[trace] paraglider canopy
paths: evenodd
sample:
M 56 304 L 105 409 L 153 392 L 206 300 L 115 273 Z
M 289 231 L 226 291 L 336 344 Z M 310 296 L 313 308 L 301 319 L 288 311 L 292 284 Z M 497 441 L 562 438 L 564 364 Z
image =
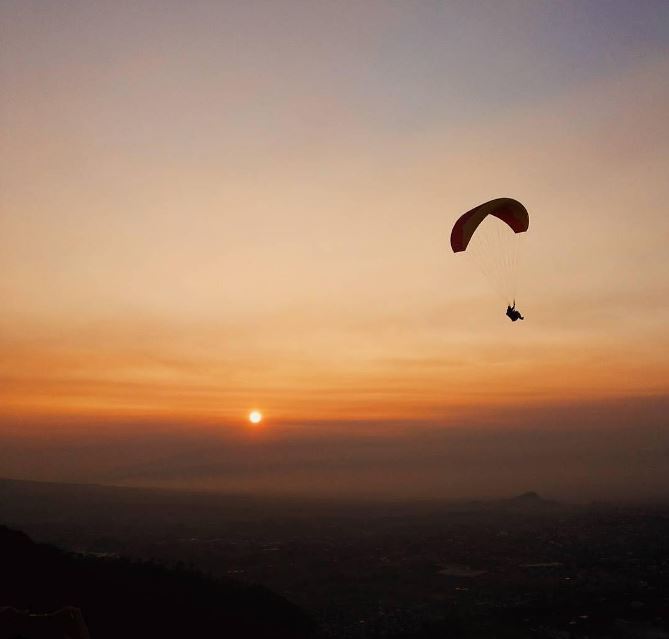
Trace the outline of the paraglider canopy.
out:
M 524 206 L 516 200 L 511 198 L 498 198 L 480 205 L 463 214 L 456 222 L 452 230 L 450 240 L 452 249 L 455 253 L 465 251 L 474 233 L 483 220 L 488 216 L 495 216 L 505 223 L 516 233 L 521 233 L 527 231 L 529 227 L 529 215 Z
M 455 223 L 451 232 L 450 241 L 453 252 L 466 256 L 465 261 L 477 266 L 491 285 L 493 290 L 511 307 L 511 301 L 516 299 L 517 268 L 519 260 L 521 239 L 529 227 L 529 216 L 525 207 L 513 198 L 498 198 L 479 205 L 460 216 Z

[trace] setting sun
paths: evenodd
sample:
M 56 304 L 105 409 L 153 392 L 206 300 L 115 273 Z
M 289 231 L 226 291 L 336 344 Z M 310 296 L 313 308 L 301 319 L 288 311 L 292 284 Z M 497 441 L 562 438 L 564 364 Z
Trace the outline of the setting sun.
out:
M 250 412 L 248 418 L 251 423 L 256 424 L 260 423 L 261 422 L 263 417 L 261 412 L 256 410 Z

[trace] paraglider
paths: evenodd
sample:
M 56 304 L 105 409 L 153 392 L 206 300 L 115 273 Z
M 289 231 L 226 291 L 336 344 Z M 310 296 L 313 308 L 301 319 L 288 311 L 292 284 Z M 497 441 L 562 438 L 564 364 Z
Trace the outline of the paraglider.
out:
M 451 247 L 454 253 L 466 253 L 483 272 L 494 288 L 505 300 L 507 304 L 506 314 L 513 322 L 525 319 L 515 306 L 515 302 L 519 236 L 529 229 L 529 215 L 525 207 L 517 200 L 510 198 L 498 198 L 482 204 L 470 210 L 459 217 L 452 228 L 450 239 Z
M 519 319 L 524 321 L 524 317 L 521 314 L 515 307 L 515 299 L 512 305 L 507 306 L 506 315 L 514 322 Z

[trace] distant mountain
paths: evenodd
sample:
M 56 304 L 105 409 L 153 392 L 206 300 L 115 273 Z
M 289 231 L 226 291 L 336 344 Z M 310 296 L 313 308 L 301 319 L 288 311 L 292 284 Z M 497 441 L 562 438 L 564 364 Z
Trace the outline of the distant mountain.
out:
M 373 501 L 327 500 L 293 497 L 273 497 L 257 495 L 188 492 L 172 490 L 85 484 L 51 483 L 0 478 L 0 522 L 25 530 L 39 539 L 49 541 L 72 540 L 72 530 L 100 530 L 100 537 L 110 538 L 155 532 L 177 534 L 182 537 L 202 535 L 204 523 L 211 532 L 228 529 L 233 522 L 260 523 L 265 520 L 300 520 L 311 523 L 342 516 L 367 520 L 371 517 L 402 517 L 421 512 L 515 512 L 528 514 L 568 507 L 529 491 L 511 498 L 482 500 L 420 501 L 412 500 L 393 502 Z
M 34 533 L 34 524 L 58 526 L 94 526 L 103 534 L 110 534 L 121 529 L 133 528 L 165 530 L 177 527 L 187 535 L 190 522 L 195 530 L 202 521 L 227 521 L 231 516 L 243 517 L 258 510 L 257 499 L 250 496 L 195 493 L 172 490 L 111 486 L 91 484 L 73 484 L 5 479 L 0 479 L 0 522 Z
M 535 514 L 539 515 L 548 512 L 552 512 L 559 509 L 566 509 L 570 507 L 553 500 L 549 500 L 542 497 L 534 491 L 529 491 L 513 497 L 483 500 L 474 500 L 458 503 L 450 508 L 463 512 L 496 513 L 512 513 L 530 515 Z
M 516 503 L 531 504 L 537 504 L 554 503 L 546 500 L 539 496 L 535 491 L 529 491 L 522 494 L 512 498 L 509 501 Z
M 559 507 L 559 503 L 555 501 L 542 498 L 540 495 L 533 491 L 529 491 L 519 495 L 502 501 L 502 505 L 514 509 L 540 510 L 553 509 Z
M 164 639 L 197 639 L 201 637 L 231 637 L 297 639 L 313 637 L 314 625 L 302 611 L 281 597 L 262 587 L 245 585 L 229 580 L 214 579 L 184 566 L 168 568 L 153 562 L 91 557 L 64 552 L 53 547 L 35 543 L 24 533 L 0 525 L 0 606 L 9 605 L 34 612 L 49 612 L 67 605 L 80 607 L 94 639 L 145 639 L 149 637 Z

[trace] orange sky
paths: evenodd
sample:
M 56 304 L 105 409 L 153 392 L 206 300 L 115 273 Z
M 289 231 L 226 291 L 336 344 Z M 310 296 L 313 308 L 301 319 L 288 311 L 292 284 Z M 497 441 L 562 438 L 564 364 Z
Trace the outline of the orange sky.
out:
M 654 30 L 668 12 L 651 2 L 632 30 L 622 13 L 603 23 L 574 2 L 559 16 L 547 6 L 509 2 L 503 12 L 490 3 L 453 4 L 441 10 L 372 2 L 368 5 L 284 3 L 285 14 L 265 3 L 195 3 L 191 11 L 157 12 L 154 3 L 75 3 L 48 7 L 3 3 L 2 84 L 2 134 L 0 213 L 0 429 L 38 429 L 58 423 L 158 423 L 242 429 L 248 409 L 259 407 L 271 425 L 309 429 L 309 423 L 407 420 L 452 426 L 487 415 L 497 406 L 540 407 L 630 397 L 665 397 L 669 389 L 669 216 L 669 135 L 667 126 L 669 47 Z M 514 196 L 527 206 L 532 222 L 523 246 L 518 303 L 527 321 L 512 325 L 481 275 L 448 249 L 450 227 L 459 214 L 488 198 Z

